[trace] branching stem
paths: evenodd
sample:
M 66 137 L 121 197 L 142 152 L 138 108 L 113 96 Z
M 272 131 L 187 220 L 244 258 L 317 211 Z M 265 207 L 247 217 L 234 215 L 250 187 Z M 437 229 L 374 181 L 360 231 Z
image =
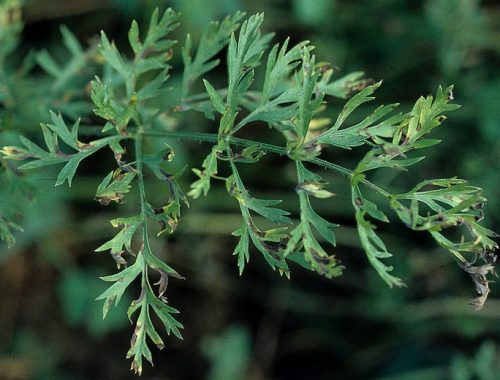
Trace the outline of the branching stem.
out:
M 145 136 L 155 136 L 171 138 L 175 138 L 183 140 L 200 141 L 214 144 L 218 142 L 218 135 L 214 133 L 193 132 L 171 131 L 149 131 L 144 133 Z M 252 140 L 244 139 L 231 136 L 226 139 L 231 144 L 247 147 L 258 144 L 264 151 L 277 154 L 283 156 L 287 156 L 288 152 L 285 148 L 275 145 Z M 354 175 L 354 171 L 339 165 L 317 158 L 312 158 L 307 161 L 309 162 L 327 169 L 333 170 L 349 178 L 350 179 Z M 371 182 L 366 179 L 363 179 L 359 181 L 385 198 L 390 198 L 391 194 L 390 193 Z

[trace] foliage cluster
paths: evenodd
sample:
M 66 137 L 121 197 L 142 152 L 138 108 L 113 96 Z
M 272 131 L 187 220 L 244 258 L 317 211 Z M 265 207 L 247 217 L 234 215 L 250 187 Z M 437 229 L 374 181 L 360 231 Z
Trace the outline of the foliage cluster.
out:
M 2 19 L 0 62 L 2 130 L 11 131 L 19 127 L 9 122 L 19 106 L 15 96 L 16 86 L 30 79 L 36 64 L 53 78 L 47 88 L 38 87 L 36 91 L 48 93 L 41 108 L 54 107 L 49 120 L 41 124 L 44 146 L 20 134 L 18 145 L 7 145 L 2 148 L 2 174 L 15 188 L 9 192 L 13 205 L 23 203 L 33 189 L 21 171 L 62 164 L 55 185 L 71 184 L 81 162 L 103 148 L 111 149 L 116 165 L 97 187 L 95 198 L 100 204 L 122 203 L 127 196 L 137 201 L 137 213 L 111 220 L 118 233 L 95 251 L 109 251 L 120 272 L 101 278 L 112 285 L 97 298 L 104 301 L 104 317 L 113 304 L 117 305 L 130 285 L 140 281 L 141 293 L 130 305 L 127 314 L 135 326 L 127 357 L 132 358 L 132 369 L 141 374 L 143 357 L 152 363 L 148 339 L 161 349 L 165 345 L 157 330 L 156 317 L 166 331 L 180 338 L 182 325 L 176 318 L 177 310 L 168 304 L 165 294 L 169 278 L 184 278 L 153 251 L 149 235 L 173 234 L 190 197 L 194 199 L 208 195 L 213 181 L 222 181 L 229 196 L 235 200 L 241 211 L 241 224 L 232 234 L 238 238 L 234 253 L 241 275 L 253 252 L 259 252 L 271 267 L 289 278 L 292 262 L 329 279 L 341 275 L 344 268 L 338 257 L 329 253 L 336 242 L 334 230 L 337 224 L 324 218 L 314 209 L 315 199 L 335 202 L 335 193 L 317 172 L 322 168 L 341 174 L 348 180 L 359 239 L 371 265 L 389 286 L 403 286 L 404 282 L 393 274 L 385 259 L 393 256 L 378 234 L 376 223 L 388 223 L 390 218 L 381 209 L 393 209 L 392 218 L 401 220 L 408 229 L 427 233 L 456 258 L 458 263 L 473 279 L 476 295 L 471 304 L 476 310 L 482 307 L 489 293 L 489 275 L 494 274 L 496 234 L 480 224 L 486 200 L 479 189 L 458 178 L 424 180 L 402 194 L 383 189 L 370 180 L 371 172 L 389 169 L 403 173 L 423 159 L 419 152 L 441 142 L 429 136 L 445 119 L 444 114 L 454 110 L 452 87 L 438 88 L 436 95 L 419 98 L 408 112 L 395 112 L 398 104 L 382 105 L 355 120 L 359 107 L 373 100 L 373 94 L 381 84 L 363 78 L 363 73 L 355 72 L 336 79 L 333 65 L 316 61 L 312 46 L 306 40 L 291 47 L 288 39 L 269 48 L 273 35 L 260 32 L 264 15 L 258 14 L 246 18 L 242 12 L 210 24 L 195 49 L 189 34 L 182 48 L 183 71 L 181 84 L 169 83 L 174 43 L 168 36 L 178 25 L 179 15 L 170 9 L 162 13 L 154 11 L 148 26 L 142 30 L 134 20 L 128 35 L 130 50 L 120 49 L 102 32 L 99 40 L 85 49 L 68 29 L 61 28 L 63 39 L 72 59 L 60 64 L 48 53 L 28 54 L 19 69 L 8 62 L 8 57 L 17 46 L 21 25 L 13 6 L 9 5 L 8 18 Z M 240 168 L 259 163 L 267 153 L 285 157 L 293 164 L 296 178 L 294 186 L 300 208 L 298 220 L 292 220 L 289 212 L 277 207 L 281 201 L 257 198 L 245 183 Z M 170 143 L 173 139 L 201 141 L 214 145 L 198 169 L 193 169 L 196 178 L 186 195 L 178 180 L 185 170 L 172 171 L 175 155 Z M 200 112 L 218 125 L 212 132 L 176 129 L 170 118 L 181 119 L 193 112 Z M 364 156 L 352 170 L 319 157 L 323 152 L 335 149 L 351 150 L 363 149 Z M 20 228 L 14 207 L 1 210 L 0 231 L 7 243 L 14 244 L 14 230 Z M 203 79 L 204 92 L 196 93 L 197 84 L 220 64 L 220 56 L 226 54 L 227 78 L 224 83 Z M 152 203 L 146 195 L 149 176 L 164 184 L 166 203 L 158 205 Z M 261 130 L 267 126 L 281 137 L 282 145 L 240 137 L 256 134 L 248 131 Z M 335 99 L 347 99 L 335 121 L 320 116 Z M 80 127 L 80 115 L 85 122 L 99 119 L 99 129 L 90 124 Z M 83 85 L 96 73 L 89 86 L 91 105 Z M 257 215 L 269 221 L 270 228 L 259 225 Z M 13 166 L 12 161 L 27 161 L 21 165 Z M 17 185 L 27 190 L 18 192 Z

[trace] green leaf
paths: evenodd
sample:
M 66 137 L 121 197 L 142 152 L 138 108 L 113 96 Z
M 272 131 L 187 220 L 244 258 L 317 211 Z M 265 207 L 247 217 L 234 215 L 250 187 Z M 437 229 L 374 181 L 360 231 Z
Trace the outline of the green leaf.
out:
M 381 145 L 387 141 L 383 139 L 393 139 L 394 136 L 399 133 L 400 127 L 402 123 L 409 118 L 407 114 L 398 113 L 387 118 L 379 122 L 374 125 L 366 127 L 366 128 L 360 132 L 367 137 L 371 138 L 375 143 Z M 385 107 L 390 107 L 388 106 L 382 106 Z
M 351 113 L 358 107 L 364 103 L 370 101 L 374 99 L 371 95 L 379 88 L 382 83 L 383 82 L 379 82 L 373 85 L 368 86 L 348 100 L 343 109 L 340 113 L 335 123 L 330 130 L 337 131 Z M 373 119 L 379 118 L 379 113 L 383 115 L 387 108 L 378 109 Z M 371 121 L 370 118 L 367 123 Z
M 4 147 L 1 152 L 6 158 L 17 159 L 36 158 L 34 160 L 19 166 L 19 169 L 34 169 L 42 167 L 66 162 L 65 166 L 61 170 L 56 181 L 56 186 L 60 185 L 67 181 L 70 187 L 76 171 L 81 161 L 103 147 L 113 142 L 117 138 L 113 136 L 103 138 L 86 144 L 80 143 L 77 139 L 79 120 L 75 122 L 70 132 L 61 117 L 52 113 L 53 119 L 58 123 L 49 127 L 41 125 L 44 133 L 45 141 L 49 148 L 49 154 L 35 144 L 28 140 L 23 138 L 21 140 L 24 145 L 33 151 L 33 153 L 14 147 Z M 68 143 L 69 139 L 74 142 L 75 148 L 80 151 L 72 155 L 61 153 L 57 141 L 57 136 L 61 136 Z
M 315 140 L 320 143 L 336 146 L 346 149 L 351 149 L 351 147 L 359 146 L 365 144 L 367 137 L 372 137 L 377 135 L 375 128 L 370 130 L 371 126 L 396 108 L 399 104 L 392 104 L 387 106 L 381 106 L 359 123 L 350 127 L 342 129 L 336 129 L 335 125 L 327 131 L 318 136 Z M 353 106 L 357 106 L 373 98 L 367 96 L 373 89 L 363 94 L 369 87 L 355 96 L 348 102 L 339 116 L 336 123 L 343 123 L 343 119 L 347 117 L 346 113 L 353 111 Z M 391 136 L 395 132 L 393 128 Z M 349 105 L 352 100 L 353 103 Z M 360 98 L 356 99 L 359 95 Z
M 434 139 L 420 139 L 412 144 L 412 148 L 414 149 L 418 149 L 427 148 L 435 145 L 440 143 L 441 141 L 442 140 Z
M 474 309 L 478 310 L 482 308 L 490 292 L 488 275 L 494 273 L 494 265 L 496 257 L 493 252 L 498 248 L 498 244 L 491 238 L 500 236 L 492 231 L 483 227 L 478 223 L 483 217 L 482 209 L 486 200 L 481 193 L 481 189 L 468 185 L 463 180 L 453 178 L 422 181 L 407 193 L 392 196 L 390 204 L 399 217 L 408 228 L 419 231 L 428 231 L 438 244 L 445 248 L 457 259 L 459 264 L 471 277 L 475 286 L 476 297 L 470 302 Z M 441 234 L 442 230 L 461 225 L 465 225 L 469 236 L 461 235 L 457 243 Z M 465 252 L 473 255 L 474 259 L 468 262 L 464 256 Z M 403 201 L 410 201 L 410 209 L 403 205 Z
M 211 178 L 217 174 L 217 155 L 219 151 L 219 146 L 215 145 L 209 155 L 205 158 L 202 165 L 204 170 L 193 169 L 193 172 L 200 178 L 191 184 L 191 189 L 187 195 L 196 199 L 202 194 L 206 196 L 210 188 L 210 182 Z
M 177 180 L 185 169 L 173 175 L 169 175 L 160 169 L 160 174 L 164 175 L 160 178 L 165 181 L 169 189 L 169 200 L 165 206 L 155 209 L 149 208 L 149 215 L 158 222 L 160 226 L 160 231 L 156 234 L 159 236 L 164 233 L 172 234 L 176 230 L 181 214 L 181 205 L 184 204 L 189 207 L 189 203 Z
M 356 72 L 350 73 L 341 78 L 336 80 L 332 82 L 329 81 L 334 71 L 335 70 L 331 69 L 325 71 L 318 84 L 319 90 L 327 95 L 335 97 L 344 99 L 351 95 L 357 88 L 363 85 L 366 81 L 360 78 L 364 77 L 364 72 Z
M 365 198 L 363 198 L 361 207 L 367 214 L 376 219 L 387 223 L 389 222 L 389 220 L 385 214 L 381 211 L 378 208 L 376 204 L 370 201 Z
M 289 41 L 288 37 L 279 49 L 279 44 L 275 44 L 268 56 L 265 78 L 259 106 L 261 107 L 268 103 L 271 97 L 273 97 L 277 88 L 290 73 L 294 69 L 299 65 L 302 57 L 302 51 L 305 49 L 310 50 L 313 48 L 308 46 L 308 41 L 301 42 L 287 51 Z
M 131 346 L 127 354 L 127 358 L 133 358 L 131 369 L 136 373 L 140 375 L 142 372 L 142 358 L 144 358 L 153 364 L 152 355 L 147 343 L 147 336 L 159 349 L 163 349 L 164 344 L 161 338 L 155 329 L 150 316 L 150 308 L 154 311 L 163 324 L 168 334 L 172 332 L 180 339 L 182 339 L 179 329 L 183 328 L 182 324 L 177 321 L 171 314 L 176 314 L 178 311 L 157 298 L 149 288 L 143 290 L 140 299 L 133 302 L 128 310 L 129 319 L 135 311 L 140 307 L 140 312 L 137 320 L 136 325 L 131 341 Z
M 45 143 L 48 149 L 52 156 L 55 156 L 58 149 L 57 135 L 54 133 L 52 133 L 50 129 L 44 124 L 40 124 L 44 138 Z
M 115 70 L 126 80 L 127 88 L 127 93 L 130 94 L 132 90 L 130 80 L 132 73 L 130 66 L 123 58 L 120 53 L 117 49 L 114 43 L 110 42 L 108 38 L 105 33 L 101 30 L 101 36 L 100 51 L 103 56 L 108 64 Z
M 147 306 L 143 306 L 140 313 L 131 341 L 131 347 L 127 353 L 126 358 L 133 358 L 131 369 L 135 374 L 141 375 L 143 370 L 142 363 L 142 357 L 146 358 L 152 365 L 152 355 L 146 341 L 147 331 L 147 322 L 146 318 L 149 319 L 148 309 Z
M 180 274 L 162 260 L 161 260 L 154 255 L 150 249 L 150 247 L 146 247 L 143 251 L 145 259 L 149 268 L 157 270 L 159 272 L 178 279 L 185 279 Z
M 323 93 L 315 94 L 315 89 L 317 81 L 320 75 L 320 71 L 315 69 L 315 59 L 314 55 L 311 56 L 308 50 L 304 49 L 303 51 L 301 76 L 297 85 L 299 89 L 299 98 L 298 102 L 299 110 L 298 118 L 296 124 L 296 130 L 299 142 L 304 140 L 309 129 L 310 123 L 314 114 L 322 102 L 324 94 Z
M 19 169 L 24 170 L 37 169 L 43 167 L 62 163 L 68 161 L 67 158 L 61 157 L 47 157 L 43 158 L 26 163 L 19 166 Z
M 96 300 L 105 300 L 103 307 L 103 318 L 105 318 L 114 300 L 114 302 L 116 307 L 126 289 L 142 271 L 142 268 L 144 264 L 143 258 L 141 254 L 138 254 L 135 264 L 113 275 L 100 278 L 105 281 L 114 282 L 106 291 L 96 298 Z
M 260 27 L 263 21 L 263 14 L 257 14 L 244 21 L 237 41 L 233 33 L 230 39 L 227 57 L 229 81 L 227 103 L 230 108 L 234 112 L 241 96 L 245 93 L 253 79 L 253 70 L 260 59 L 269 40 L 268 36 L 261 37 L 260 32 Z
M 274 223 L 283 224 L 291 224 L 291 219 L 287 216 L 291 214 L 281 209 L 270 207 L 281 203 L 281 200 L 270 200 L 258 199 L 251 196 L 244 186 L 237 172 L 234 163 L 232 166 L 233 171 L 233 175 L 227 178 L 226 183 L 226 187 L 229 193 L 237 199 L 240 205 L 257 213 L 268 219 Z
M 42 69 L 52 76 L 55 77 L 59 76 L 62 70 L 57 63 L 52 57 L 46 50 L 42 50 L 42 51 L 38 53 L 36 59 L 37 59 L 37 63 L 42 67 Z
M 79 151 L 78 142 L 76 138 L 76 133 L 72 133 L 68 128 L 65 123 L 61 115 L 62 114 L 56 114 L 50 110 L 50 116 L 53 123 L 45 125 L 51 130 L 69 146 Z M 73 127 L 73 130 L 78 130 L 79 121 L 76 121 Z
M 80 163 L 85 157 L 84 155 L 77 155 L 70 159 L 62 169 L 59 174 L 56 181 L 55 186 L 61 185 L 66 181 L 68 182 L 68 186 L 71 187 L 72 181 L 73 178 Z
M 97 76 L 94 81 L 90 82 L 92 86 L 91 97 L 94 104 L 97 108 L 93 110 L 95 114 L 107 120 L 114 121 L 118 118 L 118 114 L 114 100 L 114 96 L 112 91 L 110 87 L 102 82 Z
M 390 274 L 393 269 L 393 266 L 388 266 L 380 260 L 393 256 L 387 250 L 387 249 L 382 241 L 375 232 L 375 227 L 364 218 L 365 212 L 363 211 L 357 211 L 356 214 L 357 228 L 361 243 L 370 263 L 384 281 L 391 287 L 395 286 L 397 287 L 401 287 L 405 286 L 401 279 Z
M 406 193 L 395 195 L 391 205 L 410 228 L 418 230 L 436 230 L 462 224 L 464 221 L 469 223 L 469 219 L 474 220 L 475 217 L 481 215 L 482 211 L 476 211 L 476 205 L 482 205 L 486 201 L 481 193 L 481 189 L 468 185 L 462 180 L 453 178 L 451 179 L 440 179 L 423 181 Z M 406 200 L 412 202 L 411 214 L 397 200 Z M 429 210 L 423 212 L 426 215 L 420 215 L 419 210 L 419 204 L 427 206 Z
M 187 35 L 186 42 L 182 50 L 182 55 L 185 68 L 183 74 L 183 91 L 182 98 L 186 97 L 190 86 L 201 76 L 215 68 L 219 63 L 219 59 L 213 59 L 229 42 L 231 34 L 235 32 L 239 26 L 239 23 L 245 14 L 241 12 L 237 12 L 232 16 L 228 16 L 221 22 L 211 22 L 202 34 L 194 59 L 191 55 L 191 50 L 192 44 L 190 34 Z
M 248 194 L 244 195 L 245 199 L 244 205 L 259 214 L 275 223 L 281 224 L 283 223 L 288 224 L 292 223 L 289 217 L 290 213 L 280 209 L 272 207 L 281 203 L 281 200 L 267 200 L 259 199 L 252 197 Z
M 406 171 L 405 168 L 413 165 L 423 160 L 426 157 L 418 157 L 407 159 L 396 159 L 396 157 L 405 156 L 395 146 L 394 153 L 393 150 L 394 146 L 388 145 L 387 146 L 386 150 L 380 150 L 379 148 L 369 151 L 358 165 L 355 171 L 360 173 L 380 168 L 391 168 Z
M 28 150 L 34 157 L 41 158 L 49 156 L 49 153 L 44 150 L 36 144 L 31 141 L 23 136 L 19 136 L 19 138 L 21 142 Z
M 132 253 L 131 245 L 133 236 L 138 228 L 142 223 L 142 219 L 140 215 L 132 217 L 124 218 L 117 218 L 110 221 L 113 227 L 118 227 L 123 226 L 122 230 L 115 235 L 111 240 L 98 247 L 95 251 L 98 252 L 110 250 L 111 254 L 120 254 L 125 250 L 130 253 Z
M 366 117 L 359 123 L 351 127 L 347 128 L 347 130 L 352 130 L 360 132 L 364 132 L 367 136 L 371 136 L 373 129 L 366 130 L 373 126 L 377 122 L 384 118 L 388 114 L 395 110 L 399 105 L 399 103 L 393 103 L 395 104 L 390 104 L 386 106 L 380 106 L 375 109 L 371 114 Z M 390 120 L 390 118 L 385 121 Z
M 157 97 L 162 94 L 163 91 L 165 91 L 164 84 L 169 79 L 168 70 L 162 70 L 155 78 L 150 81 L 140 89 L 137 93 L 137 99 L 140 101 L 144 101 L 153 98 Z
M 232 255 L 237 255 L 237 261 L 239 270 L 239 274 L 242 275 L 245 266 L 249 261 L 250 256 L 249 253 L 249 233 L 248 228 L 244 222 L 241 228 L 233 232 L 232 235 L 241 237 Z
M 81 45 L 75 35 L 64 25 L 63 24 L 60 28 L 61 33 L 63 37 L 63 42 L 66 48 L 70 51 L 73 56 L 79 56 L 84 54 L 84 52 Z
M 333 131 L 329 131 L 317 137 L 316 141 L 323 144 L 327 144 L 345 149 L 350 149 L 353 147 L 364 145 L 366 141 L 366 137 L 361 134 L 359 130 L 347 128 L 349 129 L 345 129 Z
M 409 124 L 403 125 L 406 136 L 405 140 L 409 143 L 414 143 L 423 136 L 431 132 L 436 127 L 440 125 L 446 118 L 440 114 L 444 112 L 448 112 L 459 108 L 459 106 L 454 104 L 449 104 L 450 98 L 449 94 L 452 92 L 453 86 L 448 87 L 445 91 L 441 86 L 438 89 L 435 99 L 433 96 L 421 97 L 415 104 L 410 114 Z
M 284 92 L 274 99 L 264 104 L 260 105 L 256 108 L 247 116 L 240 121 L 233 129 L 234 132 L 246 125 L 254 121 L 260 120 L 272 124 L 278 122 L 283 122 L 290 119 L 297 114 L 298 107 L 296 103 L 298 92 L 295 90 L 289 90 Z M 288 104 L 292 101 L 292 104 L 283 107 L 282 104 Z
M 170 68 L 166 62 L 172 57 L 169 49 L 177 42 L 165 38 L 179 25 L 177 22 L 178 16 L 172 9 L 168 8 L 160 18 L 158 9 L 154 9 L 144 41 L 140 41 L 137 23 L 133 22 L 129 31 L 129 41 L 135 54 L 135 58 L 132 65 L 130 76 L 122 75 L 125 79 L 127 90 L 127 94 L 129 98 L 132 96 L 135 84 L 134 78 L 151 71 L 158 70 L 164 70 L 165 72 Z M 155 87 L 162 83 L 161 79 L 158 79 L 158 83 L 151 86 Z
M 223 114 L 225 110 L 225 105 L 222 98 L 213 87 L 209 82 L 204 79 L 203 78 L 203 82 L 210 98 L 215 109 L 221 114 Z
M 163 148 L 157 151 L 152 154 L 142 154 L 142 160 L 149 168 L 153 172 L 157 178 L 161 180 L 165 180 L 169 176 L 162 168 L 162 164 L 173 161 L 175 156 L 173 148 L 166 143 L 163 143 Z M 182 170 L 174 175 L 170 175 L 170 177 L 177 177 L 181 175 L 184 169 L 180 169 Z
M 101 204 L 106 205 L 113 201 L 119 203 L 130 190 L 131 186 L 130 184 L 135 177 L 136 173 L 135 171 L 131 171 L 125 172 L 119 168 L 112 172 L 111 172 L 106 176 L 98 187 L 96 194 L 96 198 Z
M 262 146 L 258 144 L 254 144 L 247 147 L 234 157 L 234 161 L 241 163 L 255 163 L 259 161 L 261 157 L 263 157 L 266 153 L 266 151 L 262 149 Z
M 242 214 L 244 227 L 235 233 L 241 234 L 242 238 L 240 239 L 241 245 L 235 250 L 235 254 L 239 254 L 240 270 L 241 272 L 244 265 L 244 261 L 249 257 L 248 252 L 248 241 L 251 240 L 255 247 L 261 252 L 268 263 L 273 269 L 278 268 L 284 274 L 289 275 L 289 270 L 283 255 L 283 249 L 282 244 L 286 237 L 282 229 L 276 229 L 269 231 L 261 231 L 255 224 L 250 213 L 250 209 L 275 223 L 291 223 L 291 221 L 287 216 L 288 212 L 276 208 L 270 207 L 280 203 L 282 201 L 256 199 L 250 196 L 242 182 L 235 164 L 231 159 L 230 162 L 231 169 L 233 174 L 226 179 L 226 188 L 229 194 L 238 200 Z M 228 157 L 232 156 L 231 152 L 228 148 Z
M 166 9 L 160 19 L 158 8 L 156 8 L 151 17 L 147 34 L 143 44 L 141 52 L 143 53 L 148 50 L 152 50 L 153 52 L 160 53 L 170 48 L 176 42 L 174 41 L 165 39 L 170 33 L 178 27 L 179 23 L 177 22 L 179 15 L 170 8 Z
M 138 24 L 136 20 L 132 20 L 131 26 L 128 33 L 128 39 L 134 53 L 137 54 L 142 50 L 142 44 L 139 37 L 139 28 Z
M 344 267 L 339 264 L 334 255 L 329 255 L 318 241 L 312 229 L 313 228 L 329 243 L 334 247 L 337 243 L 332 228 L 339 226 L 329 222 L 320 216 L 313 210 L 309 197 L 311 193 L 305 185 L 306 184 L 321 183 L 321 177 L 305 168 L 301 162 L 296 162 L 297 175 L 299 184 L 296 190 L 299 196 L 300 206 L 300 222 L 294 229 L 288 242 L 284 253 L 287 258 L 294 253 L 301 252 L 309 268 L 328 278 L 332 278 L 341 275 Z
M 470 222 L 471 228 L 476 240 L 475 239 L 474 244 L 481 244 L 481 246 L 488 250 L 492 250 L 498 249 L 498 245 L 495 241 L 489 238 L 498 238 L 500 235 L 493 231 L 482 226 L 476 222 Z
M 274 241 L 275 239 L 268 240 L 265 236 L 266 234 L 258 229 L 252 225 L 252 228 L 248 229 L 250 239 L 256 248 L 262 253 L 264 258 L 273 270 L 278 268 L 281 274 L 285 274 L 289 278 L 289 269 L 284 257 L 283 256 L 283 247 L 279 244 Z M 252 224 L 254 223 L 249 215 L 245 215 L 244 218 Z M 240 204 L 240 208 L 245 207 Z
M 363 197 L 358 186 L 352 186 L 352 196 L 356 205 L 359 209 L 363 211 L 367 214 L 376 219 L 383 222 L 389 222 L 389 220 L 383 212 L 379 210 L 376 204 Z
M 376 209 L 372 203 L 363 198 L 358 186 L 356 185 L 352 187 L 352 202 L 356 212 L 356 218 L 358 234 L 363 248 L 371 265 L 377 272 L 382 279 L 391 287 L 403 287 L 405 285 L 401 279 L 390 274 L 394 267 L 385 264 L 381 260 L 392 256 L 383 242 L 375 232 L 375 226 L 368 221 L 365 217 L 369 210 L 376 218 L 381 220 L 386 221 L 386 217 Z
M 79 81 L 74 79 L 86 78 L 85 74 L 90 66 L 95 55 L 95 48 L 92 44 L 88 49 L 84 50 L 75 35 L 65 26 L 61 26 L 60 30 L 63 38 L 63 45 L 69 52 L 70 56 L 63 61 L 59 65 L 56 61 L 45 49 L 35 55 L 36 62 L 41 66 L 44 71 L 54 78 L 51 82 L 50 93 L 61 95 L 76 92 L 80 92 L 82 88 L 77 88 Z M 64 101 L 62 112 L 66 114 L 75 117 L 80 113 L 71 111 L 71 107 L 76 105 L 77 101 Z M 80 102 L 86 110 L 87 106 L 87 102 Z
M 169 336 L 172 332 L 177 338 L 182 339 L 182 336 L 179 329 L 183 329 L 183 325 L 175 319 L 172 315 L 180 312 L 172 307 L 166 304 L 156 297 L 152 297 L 151 305 L 156 314 L 162 322 L 167 333 Z
M 232 129 L 234 125 L 234 122 L 238 114 L 238 112 L 236 112 L 232 109 L 228 107 L 225 111 L 221 118 L 219 125 L 218 135 L 220 136 L 224 136 L 230 134 Z

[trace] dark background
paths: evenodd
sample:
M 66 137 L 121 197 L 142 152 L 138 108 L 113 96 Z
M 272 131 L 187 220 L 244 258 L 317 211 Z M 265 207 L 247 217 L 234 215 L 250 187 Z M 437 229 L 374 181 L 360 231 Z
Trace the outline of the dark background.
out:
M 348 268 L 342 277 L 328 281 L 296 267 L 289 281 L 272 272 L 257 253 L 240 278 L 232 252 L 236 241 L 230 234 L 240 221 L 235 203 L 216 186 L 207 198 L 192 201 L 176 234 L 168 239 L 155 239 L 155 252 L 165 252 L 169 263 L 186 277 L 186 281 L 171 281 L 168 291 L 169 302 L 181 311 L 184 341 L 166 337 L 166 348 L 160 352 L 153 348 L 154 367 L 144 364 L 144 379 L 461 379 L 497 379 L 500 372 L 500 303 L 496 284 L 484 309 L 475 313 L 467 303 L 474 290 L 471 281 L 450 256 L 423 235 L 407 231 L 396 224 L 379 229 L 395 257 L 391 259 L 395 274 L 408 284 L 408 288 L 390 290 L 368 264 L 358 242 L 343 179 L 331 173 L 322 173 L 338 196 L 318 205 L 325 217 L 344 226 L 336 230 L 338 246 L 334 252 Z M 387 189 L 408 189 L 420 179 L 460 176 L 485 189 L 487 202 L 485 226 L 500 231 L 500 6 L 496 1 L 450 0 L 418 1 L 276 0 L 74 1 L 26 1 L 21 11 L 25 24 L 20 45 L 13 55 L 13 63 L 30 50 L 46 49 L 62 63 L 69 55 L 61 46 L 60 24 L 66 24 L 85 46 L 102 29 L 123 47 L 131 19 L 146 22 L 155 6 L 170 6 L 183 14 L 177 32 L 172 83 L 178 82 L 181 65 L 180 48 L 189 30 L 195 42 L 208 22 L 240 10 L 265 13 L 264 30 L 276 32 L 275 42 L 290 36 L 292 41 L 312 40 L 319 61 L 330 61 L 340 68 L 340 75 L 359 70 L 375 80 L 385 79 L 377 94 L 377 104 L 400 102 L 405 110 L 421 95 L 435 93 L 438 85 L 455 84 L 455 102 L 461 105 L 435 134 L 444 142 L 426 152 L 427 159 L 408 175 L 398 178 L 387 172 L 374 175 L 373 180 Z M 133 329 L 126 319 L 126 307 L 139 290 L 133 287 L 103 322 L 100 303 L 93 300 L 107 286 L 97 278 L 117 270 L 109 255 L 92 252 L 113 233 L 108 220 L 136 207 L 132 203 L 105 209 L 92 200 L 98 183 L 114 162 L 105 152 L 82 166 L 71 190 L 53 187 L 54 170 L 33 176 L 42 190 L 32 203 L 15 205 L 24 210 L 24 234 L 17 235 L 17 245 L 10 249 L 0 246 L 0 379 L 132 379 L 125 356 Z M 268 157 L 255 169 L 243 172 L 248 186 L 267 199 L 284 199 L 286 207 L 295 213 L 292 170 L 280 158 Z M 48 108 L 57 109 L 59 97 L 37 90 L 38 97 L 26 96 L 10 117 L 20 132 L 33 136 L 39 135 L 38 122 L 48 119 Z M 209 146 L 174 141 L 177 166 L 198 167 Z M 19 93 L 50 87 L 51 79 L 35 66 L 30 81 L 19 83 Z M 360 156 L 352 152 L 336 151 L 327 158 L 351 168 Z M 215 131 L 216 125 L 195 116 L 181 123 L 199 123 L 199 130 Z M 1 131 L 2 146 L 14 140 L 13 131 Z M 222 66 L 212 76 L 223 83 L 225 79 Z M 331 116 L 340 110 L 342 101 L 332 102 Z M 184 178 L 185 189 L 194 178 L 188 173 Z M 1 203 L 12 202 L 2 189 Z

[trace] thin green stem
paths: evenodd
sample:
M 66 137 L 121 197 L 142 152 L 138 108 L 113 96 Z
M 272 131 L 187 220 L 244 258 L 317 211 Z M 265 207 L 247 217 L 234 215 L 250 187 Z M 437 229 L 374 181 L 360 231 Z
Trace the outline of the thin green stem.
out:
M 146 198 L 143 171 L 142 149 L 142 145 L 143 135 L 142 131 L 138 131 L 137 135 L 135 137 L 135 148 L 136 164 L 137 176 L 140 200 L 141 208 L 142 229 L 143 241 L 143 249 L 149 249 L 148 232 L 147 219 Z M 144 289 L 148 286 L 147 265 L 146 259 L 144 261 L 144 267 L 142 271 L 142 286 Z M 137 253 L 144 255 L 144 252 Z
M 218 143 L 218 135 L 209 133 L 195 132 L 169 131 L 152 131 L 150 132 L 145 132 L 144 135 L 151 136 L 158 136 L 171 138 L 175 138 L 183 140 L 199 141 L 211 143 Z M 247 147 L 258 144 L 264 151 L 277 154 L 283 156 L 287 156 L 288 152 L 286 148 L 271 144 L 264 143 L 257 141 L 239 138 L 231 136 L 227 137 L 227 141 L 232 144 Z M 350 178 L 354 175 L 354 171 L 339 165 L 317 158 L 312 158 L 307 161 L 313 164 L 323 167 L 323 168 L 333 170 L 349 178 Z M 386 198 L 390 198 L 391 194 L 373 183 L 363 178 L 360 182 Z
M 141 207 L 141 215 L 146 221 L 146 210 L 145 203 L 146 199 L 145 192 L 145 187 L 143 177 L 143 171 L 142 148 L 142 143 L 143 135 L 140 131 L 135 138 L 135 148 L 136 162 L 136 166 L 138 181 L 138 186 L 140 195 Z
M 238 189 L 240 192 L 246 191 L 244 187 L 235 164 L 233 160 L 229 158 L 229 164 L 232 172 L 235 178 L 235 182 Z M 244 207 L 240 201 L 238 201 L 244 222 L 251 229 L 253 225 L 252 219 L 247 207 Z M 226 150 L 228 157 L 232 157 L 232 153 L 229 145 Z

